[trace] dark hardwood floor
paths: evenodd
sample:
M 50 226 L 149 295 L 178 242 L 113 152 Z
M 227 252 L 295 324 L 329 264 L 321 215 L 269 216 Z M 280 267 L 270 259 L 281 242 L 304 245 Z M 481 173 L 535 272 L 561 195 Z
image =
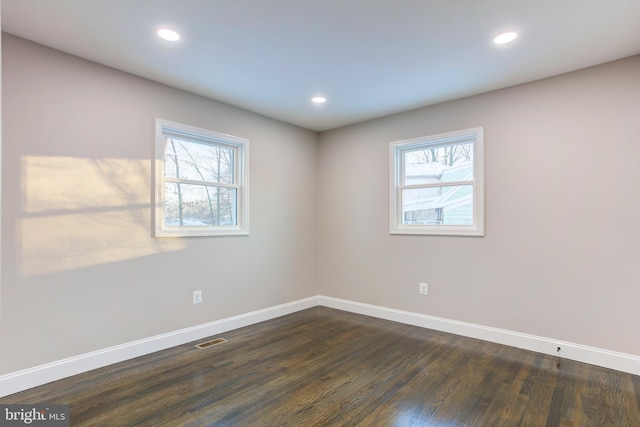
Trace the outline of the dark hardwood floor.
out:
M 320 307 L 316 307 L 270 321 L 222 334 L 229 341 L 200 350 L 192 344 L 181 346 L 58 381 L 1 399 L 0 403 L 47 403 L 70 404 L 72 426 L 474 426 L 640 426 L 640 377 L 615 371 L 495 344 Z

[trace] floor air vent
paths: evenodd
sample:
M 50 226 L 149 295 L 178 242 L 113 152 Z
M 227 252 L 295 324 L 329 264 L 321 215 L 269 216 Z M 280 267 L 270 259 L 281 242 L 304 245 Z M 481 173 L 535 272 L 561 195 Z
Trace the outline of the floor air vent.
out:
M 195 346 L 200 349 L 204 349 L 226 342 L 227 340 L 223 338 L 218 338 L 216 339 L 198 344 L 198 345 Z

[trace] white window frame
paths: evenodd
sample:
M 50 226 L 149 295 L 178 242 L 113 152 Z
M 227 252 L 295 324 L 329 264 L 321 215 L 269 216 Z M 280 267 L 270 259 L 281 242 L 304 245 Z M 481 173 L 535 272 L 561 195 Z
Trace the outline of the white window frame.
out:
M 474 236 L 484 236 L 484 180 L 483 127 L 478 127 L 406 140 L 398 141 L 390 143 L 390 234 L 441 235 Z M 474 154 L 473 165 L 474 175 L 472 180 L 447 183 L 444 186 L 473 185 L 473 223 L 469 225 L 410 225 L 402 223 L 402 190 L 409 188 L 426 188 L 438 186 L 443 186 L 443 183 L 431 184 L 403 185 L 404 166 L 403 159 L 403 153 L 423 147 L 445 146 L 460 141 L 462 142 L 472 140 L 474 144 Z
M 161 119 L 156 119 L 155 168 L 155 198 L 154 205 L 155 237 L 189 237 L 249 235 L 249 140 L 247 139 L 221 133 Z M 203 143 L 230 148 L 234 149 L 234 182 L 229 185 L 219 185 L 237 189 L 237 224 L 233 226 L 169 226 L 165 224 L 164 206 L 165 202 L 165 135 L 170 134 L 182 137 L 187 141 L 191 139 Z

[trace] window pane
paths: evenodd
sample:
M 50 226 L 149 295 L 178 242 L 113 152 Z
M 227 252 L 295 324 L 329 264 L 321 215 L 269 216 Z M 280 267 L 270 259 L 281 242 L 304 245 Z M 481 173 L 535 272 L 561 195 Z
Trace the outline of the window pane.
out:
M 473 180 L 473 155 L 474 143 L 464 143 L 460 144 L 432 147 L 423 147 L 417 150 L 405 151 L 403 155 L 404 168 L 403 185 L 423 184 L 428 183 L 447 182 Z
M 408 189 L 402 190 L 402 225 L 473 225 L 473 185 L 462 185 L 462 186 L 436 187 L 421 189 Z
M 165 203 L 164 210 L 166 226 L 237 226 L 237 189 L 231 188 L 173 183 L 165 183 Z
M 167 137 L 165 145 L 165 177 L 197 181 L 216 182 L 228 184 L 234 184 L 234 149 L 227 147 L 193 142 Z

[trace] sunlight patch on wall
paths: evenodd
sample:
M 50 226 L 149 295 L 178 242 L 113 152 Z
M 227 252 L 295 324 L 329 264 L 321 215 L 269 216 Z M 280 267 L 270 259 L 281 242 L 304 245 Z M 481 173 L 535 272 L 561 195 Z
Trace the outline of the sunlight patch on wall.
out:
M 18 227 L 18 242 L 22 275 L 27 277 L 72 270 L 102 264 L 118 262 L 184 248 L 185 242 L 177 239 L 161 240 L 151 238 L 151 164 L 150 160 L 130 159 L 95 159 L 64 157 L 40 157 L 30 156 L 22 158 L 21 167 L 21 212 Z
M 94 159 L 63 157 L 35 157 L 31 156 L 22 158 L 22 187 L 23 191 L 22 210 L 27 213 L 42 213 L 65 210 L 71 211 L 86 209 L 124 208 L 133 204 L 149 204 L 150 196 L 150 162 L 141 160 L 119 159 Z

